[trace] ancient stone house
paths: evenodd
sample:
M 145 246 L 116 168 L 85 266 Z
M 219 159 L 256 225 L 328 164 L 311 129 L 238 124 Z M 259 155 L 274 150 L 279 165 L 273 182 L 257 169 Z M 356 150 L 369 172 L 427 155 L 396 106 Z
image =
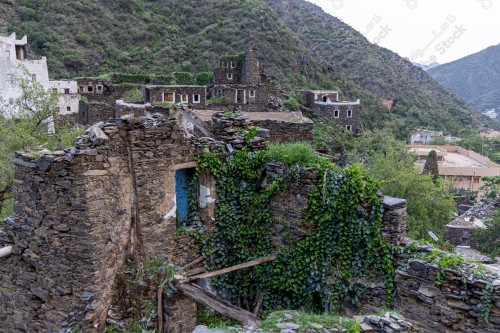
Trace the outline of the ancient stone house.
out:
M 24 68 L 32 80 L 41 84 L 45 89 L 49 89 L 49 78 L 46 58 L 36 59 L 31 58 L 30 50 L 26 36 L 19 40 L 16 37 L 17 34 L 13 33 L 9 36 L 5 37 L 0 36 L 0 97 L 9 103 L 13 104 L 15 99 L 19 98 L 21 94 L 19 87 L 14 86 L 11 82 L 11 78 L 21 75 Z
M 175 104 L 181 104 L 193 109 L 203 109 L 206 107 L 207 93 L 207 86 L 175 85 L 146 85 L 143 89 L 145 103 L 156 104 L 160 103 Z
M 83 332 L 100 332 L 116 309 L 142 292 L 156 300 L 158 285 L 133 280 L 136 274 L 127 266 L 131 257 L 140 268 L 153 258 L 166 258 L 180 268 L 200 257 L 196 239 L 179 231 L 179 226 L 189 227 L 186 217 L 190 211 L 189 197 L 195 167 L 194 154 L 204 151 L 219 151 L 223 142 L 187 131 L 173 118 L 157 114 L 139 118 L 129 116 L 97 124 L 78 140 L 74 148 L 53 152 L 43 152 L 41 157 L 18 153 L 15 160 L 14 205 L 15 216 L 5 221 L 4 228 L 0 230 L 0 249 L 11 247 L 11 255 L 0 256 L 0 332 L 71 332 L 77 329 Z M 434 283 L 440 268 L 416 259 L 398 266 L 408 260 L 408 253 L 395 257 L 395 308 L 426 332 L 477 332 L 492 333 L 500 331 L 500 281 L 492 283 L 489 323 L 481 317 L 486 289 L 484 280 L 469 279 L 464 286 L 462 273 L 448 269 L 439 286 Z M 274 219 L 288 225 L 288 229 L 304 234 L 302 219 L 309 193 L 319 181 L 317 172 L 311 168 L 300 170 L 300 178 L 288 190 L 280 194 L 270 202 Z M 163 297 L 163 319 L 166 332 L 191 333 L 196 323 L 197 302 L 181 293 L 164 292 Z M 382 236 L 393 245 L 403 246 L 406 227 L 406 200 L 385 197 L 383 203 L 384 214 L 381 229 Z M 203 172 L 194 184 L 200 221 L 209 235 L 215 226 L 216 182 L 212 175 Z M 384 284 L 370 282 L 357 310 L 376 311 L 385 305 Z M 236 117 L 232 120 L 214 119 L 216 137 L 236 144 L 234 134 L 239 132 L 226 126 L 246 128 L 248 117 Z M 273 177 L 284 172 L 284 165 L 269 163 L 265 177 Z M 279 247 L 288 237 L 278 231 L 273 232 L 273 246 Z M 259 139 L 255 146 L 262 146 Z M 421 251 L 433 251 L 424 247 Z
M 58 100 L 58 104 L 59 112 L 57 121 L 63 122 L 68 121 L 73 123 L 77 122 L 79 110 L 79 104 L 81 96 L 78 92 L 78 86 L 76 81 L 59 80 L 61 81 L 50 81 L 49 84 L 52 90 L 59 95 Z
M 213 99 L 224 99 L 225 103 L 214 104 L 225 107 L 240 108 L 246 111 L 267 111 L 268 102 L 269 96 L 273 89 L 273 86 L 269 77 L 263 73 L 262 66 L 257 57 L 258 49 L 253 43 L 245 53 L 238 55 L 221 57 L 214 71 L 214 84 L 211 90 L 210 97 Z
M 313 110 L 316 115 L 328 118 L 333 120 L 343 128 L 355 134 L 361 133 L 360 99 L 354 102 L 348 101 L 339 101 L 339 91 L 317 90 L 300 91 L 300 92 L 306 107 Z

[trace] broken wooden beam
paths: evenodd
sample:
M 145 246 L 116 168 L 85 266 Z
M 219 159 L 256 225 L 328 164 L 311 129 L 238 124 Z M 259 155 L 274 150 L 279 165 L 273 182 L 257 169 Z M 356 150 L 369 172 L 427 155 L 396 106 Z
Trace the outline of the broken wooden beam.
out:
M 236 265 L 222 269 L 206 273 L 189 277 L 186 279 L 179 281 L 179 283 L 185 283 L 193 280 L 207 278 L 216 276 L 234 271 L 245 268 L 272 261 L 276 259 L 276 255 L 263 258 L 244 263 Z
M 177 288 L 185 294 L 194 300 L 212 309 L 218 313 L 234 320 L 248 327 L 256 327 L 261 321 L 259 317 L 252 313 L 243 309 L 237 307 L 228 302 L 219 299 L 204 290 L 199 286 L 188 283 L 178 283 Z
M 5 257 L 11 254 L 12 252 L 12 248 L 13 250 L 12 246 L 8 246 L 6 247 L 0 248 L 0 258 Z
M 186 271 L 186 276 L 190 277 L 191 276 L 195 276 L 202 273 L 205 273 L 206 271 L 204 267 L 198 267 L 200 268 L 195 268 L 187 272 Z

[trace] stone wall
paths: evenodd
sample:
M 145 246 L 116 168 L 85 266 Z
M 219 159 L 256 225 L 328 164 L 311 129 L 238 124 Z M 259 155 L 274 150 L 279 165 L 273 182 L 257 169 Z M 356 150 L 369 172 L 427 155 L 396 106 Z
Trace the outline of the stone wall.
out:
M 38 159 L 25 155 L 17 155 L 15 173 L 15 217 L 5 224 L 5 235 L 0 240 L 0 247 L 11 244 L 15 247 L 11 256 L 0 259 L 0 297 L 3 301 L 0 313 L 2 328 L 9 332 L 35 331 L 48 332 L 79 327 L 86 331 L 103 330 L 113 294 L 118 287 L 114 282 L 115 275 L 127 259 L 142 254 L 135 260 L 147 260 L 164 254 L 181 266 L 199 256 L 191 240 L 176 237 L 175 169 L 192 166 L 195 153 L 207 148 L 208 144 L 187 138 L 174 119 L 157 115 L 146 119 L 131 118 L 124 121 L 113 121 L 102 124 L 100 128 L 108 137 L 92 141 L 91 131 L 78 140 L 76 149 L 50 153 Z M 213 204 L 210 198 L 211 205 L 205 204 L 205 217 L 213 219 Z M 195 316 L 188 323 L 183 316 L 185 333 L 195 326 Z M 207 179 L 206 187 L 213 188 L 213 181 Z
M 323 105 L 315 103 L 312 108 L 317 115 L 328 118 L 334 121 L 338 124 L 345 129 L 349 126 L 351 126 L 351 131 L 355 134 L 361 133 L 361 123 L 360 106 L 355 104 L 351 105 Z M 351 117 L 348 116 L 349 108 L 351 112 Z
M 269 139 L 270 142 L 314 142 L 314 123 L 312 122 L 308 123 L 304 122 L 300 123 L 294 123 L 281 121 L 271 120 L 264 120 L 262 121 L 254 121 L 254 125 L 260 127 L 270 130 L 269 131 L 270 136 Z
M 92 125 L 98 122 L 103 121 L 110 119 L 114 117 L 114 107 L 104 103 L 89 103 L 80 101 L 79 106 L 78 123 L 82 125 Z
M 473 280 L 456 271 L 449 269 L 445 269 L 445 277 L 440 285 L 433 283 L 440 268 L 420 261 L 410 261 L 407 268 L 398 270 L 395 279 L 397 291 L 395 303 L 395 309 L 420 328 L 426 333 L 446 332 L 475 333 L 492 333 L 500 331 L 500 280 L 494 281 L 494 290 L 491 299 L 491 308 L 488 324 L 481 316 L 481 312 L 484 307 L 483 296 L 486 292 L 485 288 L 486 282 L 481 280 Z
M 143 89 L 145 102 L 153 104 L 158 103 L 169 103 L 176 104 L 181 103 L 190 108 L 197 109 L 204 109 L 206 106 L 207 94 L 207 90 L 206 86 L 186 86 L 180 85 L 178 86 L 145 86 Z M 167 100 L 167 94 L 172 94 L 172 101 Z M 184 102 L 181 98 L 183 94 L 188 99 Z M 195 96 L 197 96 L 198 100 L 195 100 Z
M 113 84 L 110 80 L 90 79 L 80 79 L 77 81 L 78 87 L 78 91 L 81 95 L 83 97 L 87 98 L 89 102 L 93 102 L 105 104 L 109 106 L 114 106 L 116 100 L 122 99 L 122 97 L 125 92 L 135 88 L 136 89 L 140 89 L 139 85 L 123 84 L 125 85 L 117 85 Z M 89 91 L 89 87 L 93 87 L 91 91 Z

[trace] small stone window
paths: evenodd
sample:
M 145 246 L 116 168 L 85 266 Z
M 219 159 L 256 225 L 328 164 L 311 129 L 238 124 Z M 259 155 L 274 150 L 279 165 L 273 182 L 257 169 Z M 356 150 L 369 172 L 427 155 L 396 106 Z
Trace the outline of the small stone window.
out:
M 347 110 L 347 118 L 352 118 L 352 110 Z
M 79 89 L 80 89 L 80 93 L 85 93 L 85 87 L 84 86 L 80 86 Z
M 37 79 L 36 74 L 32 74 L 32 81 L 35 82 L 36 82 Z
M 350 125 L 346 125 L 346 130 L 351 131 L 352 131 L 352 126 Z
M 328 96 L 323 96 L 323 102 L 325 102 L 326 103 L 328 98 L 326 97 Z
M 64 90 L 64 94 L 70 94 L 70 89 L 66 88 Z
M 97 84 L 96 89 L 98 92 L 102 92 L 103 88 L 103 86 L 102 85 L 98 85 Z
M 232 73 L 228 73 L 227 75 L 227 79 L 230 80 L 234 79 L 233 78 L 233 74 Z
M 71 112 L 71 107 L 67 106 L 69 107 L 66 107 L 66 111 L 69 112 Z
M 87 92 L 92 93 L 94 90 L 93 86 L 89 85 L 87 88 Z
M 231 61 L 230 66 L 231 68 L 235 68 L 233 61 Z
M 174 97 L 174 93 L 169 92 L 167 93 L 163 93 L 163 102 L 167 102 L 171 103 L 175 102 Z
M 195 103 L 200 103 L 201 101 L 200 95 L 198 94 L 193 94 L 192 99 L 194 104 Z
M 188 95 L 181 95 L 181 102 L 184 103 L 188 103 Z
M 339 118 L 339 110 L 334 110 L 334 118 Z
M 249 97 L 255 97 L 255 90 L 250 90 L 249 93 Z

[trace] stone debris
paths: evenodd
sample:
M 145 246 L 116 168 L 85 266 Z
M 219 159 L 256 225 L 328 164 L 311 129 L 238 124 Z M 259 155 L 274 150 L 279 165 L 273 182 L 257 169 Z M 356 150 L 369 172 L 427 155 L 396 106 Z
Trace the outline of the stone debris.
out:
M 245 135 L 248 133 L 249 129 L 253 127 L 253 123 L 248 115 L 242 114 L 228 115 L 222 112 L 212 116 L 212 132 L 217 139 L 231 145 L 236 149 L 242 149 L 245 145 Z M 249 145 L 251 150 L 257 150 L 264 149 L 267 145 L 269 141 L 269 132 L 264 129 L 257 129 L 257 135 L 249 140 Z
M 414 327 L 411 323 L 407 321 L 402 317 L 396 314 L 388 312 L 382 316 L 372 315 L 365 316 L 359 318 L 361 328 L 361 332 L 393 333 L 397 332 L 408 333 L 417 333 L 420 331 Z

